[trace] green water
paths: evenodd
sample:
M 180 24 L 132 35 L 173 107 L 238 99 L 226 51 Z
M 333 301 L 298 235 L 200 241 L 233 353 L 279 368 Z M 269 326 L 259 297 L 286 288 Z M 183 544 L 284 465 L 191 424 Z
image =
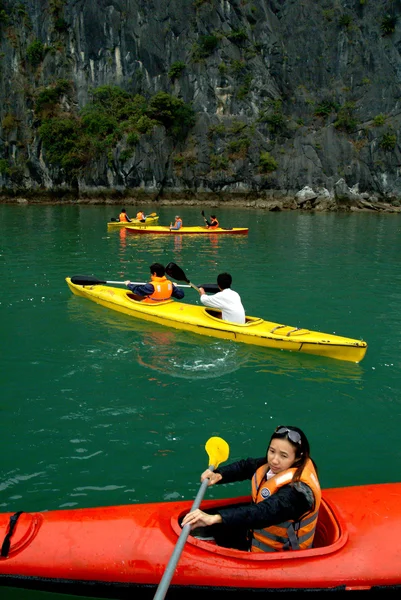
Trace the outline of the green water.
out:
M 107 231 L 106 222 L 118 214 L 120 206 L 22 206 L 0 205 L 1 361 L 0 511 L 32 511 L 193 498 L 199 488 L 199 475 L 208 466 L 204 444 L 213 434 L 223 437 L 230 445 L 230 460 L 263 454 L 272 429 L 279 424 L 295 424 L 307 432 L 323 487 L 398 481 L 401 463 L 400 440 L 401 225 L 399 215 L 279 213 L 230 208 L 218 210 L 219 221 L 225 227 L 249 226 L 249 236 L 139 236 Z M 91 274 L 101 279 L 147 281 L 151 262 L 177 262 L 194 284 L 213 282 L 219 272 L 229 270 L 248 314 L 291 325 L 366 340 L 369 346 L 365 359 L 359 364 L 260 348 L 199 336 L 128 318 L 73 295 L 64 281 L 66 276 Z M 168 224 L 178 211 L 187 225 L 203 224 L 199 208 L 149 206 L 146 212 L 158 211 L 161 224 Z M 207 498 L 238 495 L 249 491 L 248 483 L 210 489 Z M 55 595 L 8 590 L 9 598 L 44 600 Z M 187 288 L 185 302 L 198 303 L 197 292 Z

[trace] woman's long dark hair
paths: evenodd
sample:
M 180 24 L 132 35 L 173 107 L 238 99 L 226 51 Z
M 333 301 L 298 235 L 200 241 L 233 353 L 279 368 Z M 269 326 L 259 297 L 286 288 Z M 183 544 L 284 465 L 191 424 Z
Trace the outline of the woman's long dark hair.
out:
M 273 439 L 286 439 L 291 444 L 295 451 L 295 460 L 291 468 L 297 468 L 292 481 L 293 483 L 300 480 L 304 468 L 309 458 L 312 462 L 317 474 L 318 474 L 317 466 L 310 455 L 310 446 L 307 438 L 303 431 L 299 428 L 291 425 L 279 425 L 270 438 L 269 447 Z M 291 432 L 297 432 L 300 436 L 300 442 L 294 442 L 291 438 Z M 289 430 L 279 433 L 276 432 L 282 428 Z

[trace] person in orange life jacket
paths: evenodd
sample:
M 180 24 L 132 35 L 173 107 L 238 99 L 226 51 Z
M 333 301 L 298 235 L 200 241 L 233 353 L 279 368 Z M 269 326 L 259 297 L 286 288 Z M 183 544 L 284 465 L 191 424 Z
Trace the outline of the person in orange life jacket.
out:
M 215 215 L 210 215 L 210 221 L 208 221 L 205 217 L 204 219 L 206 227 L 210 229 L 217 229 L 219 226 L 219 222 L 216 217 Z
M 174 225 L 170 224 L 170 230 L 179 230 L 182 226 L 183 223 L 182 220 L 179 215 L 176 215 L 175 217 L 175 221 Z
M 219 468 L 214 471 L 207 469 L 201 476 L 201 482 L 208 477 L 210 485 L 240 481 L 248 479 L 252 481 L 252 504 L 216 509 L 211 513 L 197 509 L 187 514 L 182 521 L 182 526 L 189 524 L 192 529 L 209 526 L 208 530 L 219 545 L 255 552 L 269 552 L 312 548 L 321 498 L 321 492 L 318 477 L 317 467 L 310 455 L 309 443 L 303 431 L 295 426 L 278 426 L 271 437 L 266 456 L 259 458 L 248 458 Z
M 122 222 L 131 222 L 131 220 L 126 213 L 126 209 L 124 207 L 121 211 L 121 212 L 119 215 L 119 221 Z
M 136 214 L 136 219 L 139 221 L 144 222 L 146 221 L 146 217 L 143 211 L 138 211 L 137 216 Z
M 132 283 L 128 280 L 123 283 L 131 290 L 136 300 L 140 300 L 151 303 L 160 302 L 168 299 L 171 297 L 178 299 L 182 299 L 185 295 L 183 290 L 174 283 L 165 277 L 165 269 L 163 265 L 159 263 L 154 263 L 150 266 L 151 278 L 151 282 L 140 285 Z

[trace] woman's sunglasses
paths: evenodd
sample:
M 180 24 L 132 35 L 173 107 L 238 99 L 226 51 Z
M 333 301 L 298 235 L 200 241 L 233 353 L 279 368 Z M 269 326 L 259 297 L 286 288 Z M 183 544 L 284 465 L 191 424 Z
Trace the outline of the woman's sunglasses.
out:
M 292 430 L 287 427 L 283 426 L 278 426 L 280 427 L 276 428 L 275 433 L 279 434 L 283 434 L 287 433 L 288 437 L 289 440 L 296 444 L 301 444 L 301 436 L 299 432 Z

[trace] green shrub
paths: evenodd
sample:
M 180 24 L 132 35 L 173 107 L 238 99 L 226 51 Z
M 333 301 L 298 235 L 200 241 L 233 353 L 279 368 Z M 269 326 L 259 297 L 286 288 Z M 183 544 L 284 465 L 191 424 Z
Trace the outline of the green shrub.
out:
M 285 129 L 285 119 L 284 115 L 282 111 L 282 103 L 280 99 L 275 100 L 270 100 L 264 104 L 268 107 L 264 109 L 259 118 L 259 122 L 264 122 L 268 124 L 268 128 L 271 133 L 278 133 Z
M 9 16 L 7 14 L 5 10 L 0 7 L 0 23 L 7 24 L 9 20 Z
M 37 67 L 42 61 L 44 57 L 45 53 L 45 47 L 40 40 L 36 40 L 30 44 L 27 49 L 27 57 L 28 61 L 33 67 Z
M 54 109 L 59 102 L 61 96 L 69 92 L 72 86 L 71 82 L 65 79 L 60 79 L 55 82 L 55 84 L 46 88 L 38 93 L 35 104 L 35 111 L 36 115 L 40 115 L 44 112 L 54 112 Z
M 173 157 L 173 162 L 175 166 L 183 166 L 185 162 L 185 157 L 181 154 L 180 154 Z
M 16 127 L 18 123 L 15 116 L 9 113 L 7 113 L 3 118 L 1 124 L 2 128 L 6 133 L 11 131 Z
M 263 120 L 268 124 L 268 128 L 272 133 L 276 133 L 280 131 L 284 128 L 285 123 L 283 114 L 279 112 L 275 112 L 265 116 Z
M 107 136 L 116 132 L 118 125 L 116 118 L 108 114 L 105 114 L 93 107 L 93 111 L 88 111 L 83 115 L 82 120 L 85 129 L 90 135 L 102 138 L 106 138 Z
M 244 99 L 249 93 L 251 89 L 253 78 L 252 74 L 247 74 L 244 79 L 243 83 L 239 88 L 237 93 L 237 97 L 240 99 Z
M 389 35 L 395 32 L 396 25 L 397 21 L 397 17 L 395 15 L 391 15 L 387 14 L 383 19 L 380 28 L 382 32 L 383 35 Z
M 212 170 L 226 170 L 228 167 L 229 162 L 227 157 L 223 155 L 219 155 L 213 154 L 210 157 L 210 166 Z
M 321 116 L 326 117 L 328 116 L 339 108 L 337 102 L 336 104 L 333 100 L 327 99 L 325 99 L 315 108 L 314 112 L 315 116 Z
M 55 30 L 59 33 L 64 33 L 68 31 L 69 26 L 66 20 L 62 17 L 59 17 L 55 19 L 54 26 Z
M 10 169 L 8 161 L 5 159 L 0 159 L 0 174 L 3 175 L 9 175 L 10 173 Z
M 396 135 L 390 132 L 386 132 L 383 136 L 379 144 L 379 145 L 382 149 L 386 151 L 390 151 L 394 150 L 397 142 L 397 138 Z
M 231 125 L 230 131 L 230 135 L 231 134 L 235 135 L 243 131 L 247 128 L 247 123 L 237 120 L 234 120 Z
M 97 105 L 110 112 L 120 114 L 130 97 L 129 93 L 122 89 L 116 86 L 105 85 L 92 90 L 91 92 L 93 105 Z
M 208 57 L 214 52 L 217 47 L 219 42 L 219 38 L 215 35 L 202 35 L 199 39 L 198 43 L 195 43 L 192 50 L 194 60 L 201 60 Z
M 386 120 L 386 116 L 382 114 L 379 114 L 375 116 L 373 120 L 373 125 L 376 126 L 383 126 Z
M 354 117 L 355 104 L 351 102 L 346 102 L 339 110 L 337 115 L 337 119 L 334 123 L 334 127 L 338 129 L 343 130 L 349 133 L 355 130 L 356 124 L 357 126 L 357 121 Z
M 137 133 L 132 132 L 128 134 L 127 139 L 127 144 L 132 147 L 132 146 L 136 146 L 139 142 L 140 137 L 139 136 Z
M 142 115 L 138 120 L 136 126 L 137 131 L 142 134 L 146 134 L 151 133 L 153 129 L 157 123 L 157 121 L 152 119 L 145 115 Z
M 168 74 L 169 78 L 174 81 L 175 79 L 179 77 L 186 67 L 186 63 L 178 61 L 171 64 Z
M 147 115 L 152 119 L 160 123 L 167 129 L 171 129 L 174 134 L 178 135 L 187 128 L 193 126 L 195 119 L 194 110 L 182 100 L 164 92 L 159 92 L 151 98 L 147 111 Z
M 322 11 L 323 18 L 330 22 L 331 21 L 333 20 L 334 16 L 334 10 L 332 9 L 327 9 Z
M 230 33 L 226 35 L 227 39 L 236 44 L 240 44 L 248 39 L 248 37 L 245 30 L 241 29 L 239 30 L 234 30 L 230 32 Z
M 46 88 L 45 90 L 41 91 L 37 97 L 35 105 L 35 113 L 40 114 L 43 110 L 53 106 L 58 103 L 59 99 L 59 94 L 55 88 Z
M 200 46 L 205 56 L 212 54 L 217 47 L 219 42 L 219 38 L 215 35 L 204 35 L 200 37 Z
M 58 166 L 66 168 L 68 170 L 82 164 L 79 158 L 80 124 L 78 120 L 73 118 L 50 118 L 42 123 L 39 129 L 39 134 L 42 140 L 49 162 Z
M 268 151 L 265 151 L 260 154 L 259 164 L 259 168 L 261 172 L 266 173 L 272 172 L 276 170 L 278 166 L 278 164 L 276 160 L 271 155 Z
M 125 162 L 131 158 L 132 156 L 132 149 L 126 149 L 120 152 L 119 159 L 121 162 Z
M 246 152 L 249 147 L 251 143 L 251 141 L 248 137 L 242 136 L 244 137 L 239 137 L 239 138 L 228 143 L 227 147 L 230 153 L 237 153 Z
M 245 60 L 237 60 L 237 59 L 231 61 L 231 70 L 234 75 L 238 75 L 244 72 L 246 68 L 246 64 Z
M 169 133 L 177 137 L 183 136 L 194 121 L 194 113 L 192 107 L 185 104 L 182 100 L 162 92 L 156 95 L 147 102 L 145 98 L 139 95 L 131 95 L 119 88 L 111 86 L 103 86 L 91 91 L 93 100 L 85 106 L 77 116 L 61 116 L 54 111 L 47 114 L 41 114 L 42 124 L 39 129 L 48 162 L 72 172 L 84 166 L 94 158 L 104 154 L 113 162 L 113 153 L 117 143 L 126 135 L 127 151 L 122 157 L 132 155 L 132 149 L 139 141 L 140 135 L 150 133 L 156 124 L 163 125 Z M 37 107 L 42 108 L 49 102 L 57 104 L 60 94 L 71 86 L 67 80 L 58 80 L 54 87 L 47 88 L 40 93 L 37 99 Z
M 339 24 L 340 26 L 348 29 L 352 21 L 351 16 L 347 14 L 345 14 L 341 16 L 339 20 Z

